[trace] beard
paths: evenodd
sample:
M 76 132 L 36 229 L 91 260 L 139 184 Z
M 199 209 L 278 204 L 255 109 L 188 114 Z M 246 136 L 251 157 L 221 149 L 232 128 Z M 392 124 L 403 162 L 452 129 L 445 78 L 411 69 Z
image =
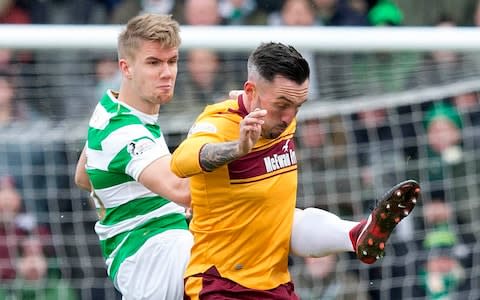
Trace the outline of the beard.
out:
M 270 129 L 262 130 L 262 137 L 266 138 L 267 139 L 273 139 L 277 138 L 287 129 L 288 125 L 289 124 L 280 124 L 282 125 L 278 125 L 271 128 Z

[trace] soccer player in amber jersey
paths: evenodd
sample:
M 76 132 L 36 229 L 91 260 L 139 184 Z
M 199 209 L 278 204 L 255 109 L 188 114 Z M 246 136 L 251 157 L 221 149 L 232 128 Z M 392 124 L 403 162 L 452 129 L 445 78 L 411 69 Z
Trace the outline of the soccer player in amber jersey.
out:
M 193 218 L 189 226 L 194 235 L 194 245 L 186 272 L 185 291 L 186 299 L 297 299 L 288 269 L 288 251 L 304 256 L 322 256 L 332 252 L 354 251 L 363 262 L 372 263 L 382 255 L 386 240 L 397 223 L 412 211 L 420 189 L 414 180 L 402 182 L 386 193 L 368 219 L 360 222 L 345 221 L 326 211 L 314 208 L 300 210 L 295 208 L 297 187 L 297 162 L 293 137 L 296 126 L 295 117 L 301 105 L 307 101 L 309 81 L 309 65 L 293 47 L 277 43 L 266 43 L 259 46 L 251 55 L 248 61 L 248 79 L 245 83 L 243 94 L 236 99 L 227 100 L 207 107 L 192 127 L 187 138 L 172 155 L 171 170 L 180 177 L 190 177 L 191 201 Z

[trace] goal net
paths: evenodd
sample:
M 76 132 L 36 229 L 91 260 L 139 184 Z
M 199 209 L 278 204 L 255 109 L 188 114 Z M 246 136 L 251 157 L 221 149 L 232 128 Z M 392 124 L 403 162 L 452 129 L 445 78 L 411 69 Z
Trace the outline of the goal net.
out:
M 172 151 L 185 136 L 196 115 L 205 105 L 226 98 L 230 89 L 241 89 L 245 80 L 247 55 L 261 41 L 278 41 L 295 45 L 310 62 L 312 73 L 309 100 L 299 111 L 296 142 L 299 170 L 298 207 L 317 207 L 328 210 L 346 219 L 359 220 L 366 217 L 382 194 L 397 182 L 408 179 L 418 180 L 422 187 L 422 197 L 413 213 L 396 228 L 386 249 L 386 256 L 373 265 L 363 265 L 348 252 L 317 261 L 291 256 L 291 273 L 298 293 L 305 297 L 336 297 L 365 294 L 372 299 L 424 299 L 427 293 L 439 293 L 443 287 L 451 288 L 452 298 L 480 299 L 480 247 L 478 242 L 480 223 L 476 217 L 480 215 L 480 44 L 471 35 L 477 31 L 458 29 L 442 30 L 410 28 L 404 31 L 349 28 L 340 30 L 303 28 L 299 31 L 276 28 L 241 28 L 235 27 L 199 29 L 185 27 L 174 100 L 161 109 L 159 122 Z M 107 88 L 118 88 L 120 80 L 116 63 L 115 43 L 117 27 L 77 27 L 52 27 L 44 34 L 45 27 L 6 27 L 0 28 L 0 115 L 13 107 L 10 117 L 0 119 L 0 178 L 10 178 L 22 199 L 22 214 L 16 221 L 19 227 L 30 230 L 37 224 L 48 228 L 51 238 L 45 238 L 50 268 L 70 283 L 82 299 L 121 299 L 107 277 L 97 238 L 93 230 L 96 216 L 87 194 L 74 186 L 73 177 L 76 163 L 85 141 L 88 118 L 101 94 Z M 0 270 L 8 262 L 0 259 Z

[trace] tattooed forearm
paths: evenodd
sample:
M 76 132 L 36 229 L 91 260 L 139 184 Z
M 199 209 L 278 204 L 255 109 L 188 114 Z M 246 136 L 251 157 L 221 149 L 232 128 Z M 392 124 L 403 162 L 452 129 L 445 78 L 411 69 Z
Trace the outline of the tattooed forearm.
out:
M 238 142 L 224 142 L 226 143 L 208 144 L 203 146 L 200 152 L 200 163 L 203 169 L 207 171 L 211 171 L 236 159 L 239 157 L 238 146 Z

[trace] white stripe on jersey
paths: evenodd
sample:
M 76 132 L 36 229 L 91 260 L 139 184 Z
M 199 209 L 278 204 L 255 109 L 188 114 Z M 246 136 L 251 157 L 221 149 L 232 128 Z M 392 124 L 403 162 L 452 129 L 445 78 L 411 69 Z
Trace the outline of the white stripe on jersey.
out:
M 112 208 L 121 205 L 138 198 L 147 197 L 158 196 L 139 183 L 135 181 L 132 181 L 120 184 L 110 187 L 102 189 L 94 189 L 97 196 L 102 202 L 105 208 Z
M 92 169 L 97 169 L 105 171 L 108 171 L 108 166 L 115 156 L 130 142 L 137 138 L 147 136 L 154 139 L 148 130 L 143 126 L 139 124 L 132 125 L 128 125 L 117 129 L 104 139 L 101 143 L 102 150 L 95 150 L 87 147 L 87 151 L 88 163 L 87 168 Z
M 109 134 L 101 143 L 102 148 L 104 152 L 111 155 L 110 160 L 111 160 L 127 145 L 134 140 L 146 136 L 154 140 L 154 138 L 150 132 L 141 124 L 133 124 L 121 127 Z
M 105 129 L 108 124 L 109 124 L 110 118 L 114 116 L 116 114 L 109 113 L 104 107 L 104 106 L 99 103 L 100 104 L 97 104 L 93 113 L 89 121 L 89 127 L 90 127 L 101 130 Z
M 184 214 L 184 208 L 172 202 L 170 202 L 155 210 L 144 215 L 137 216 L 123 221 L 117 224 L 113 225 L 103 225 L 98 222 L 95 225 L 95 230 L 98 235 L 100 240 L 105 240 L 114 236 L 121 233 L 126 232 L 138 227 L 154 218 L 163 216 L 168 214 L 175 213 L 179 213 Z

